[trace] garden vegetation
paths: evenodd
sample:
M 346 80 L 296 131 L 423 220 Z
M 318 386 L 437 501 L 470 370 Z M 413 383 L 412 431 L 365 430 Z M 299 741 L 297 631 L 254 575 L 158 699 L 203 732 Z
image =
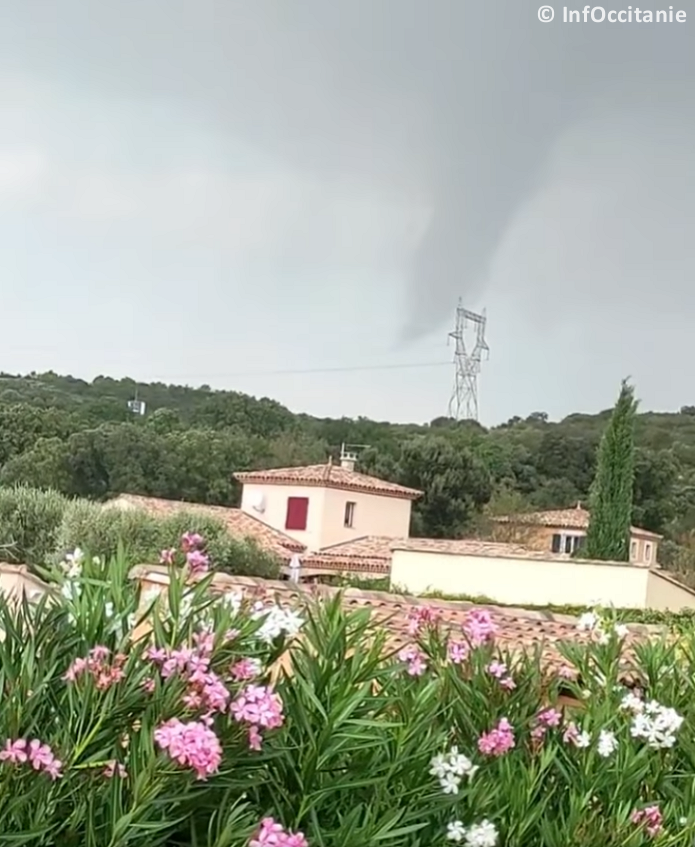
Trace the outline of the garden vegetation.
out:
M 372 621 L 368 610 L 344 611 L 340 597 L 294 609 L 253 603 L 232 592 L 214 594 L 208 548 L 199 533 L 189 532 L 160 556 L 169 564 L 169 584 L 160 594 L 128 579 L 131 563 L 123 552 L 102 561 L 75 553 L 46 573 L 55 589 L 36 605 L 0 598 L 0 834 L 2 843 L 46 847 L 441 847 L 455 843 L 471 847 L 644 847 L 686 847 L 695 838 L 695 638 L 692 630 L 677 641 L 656 638 L 627 651 L 625 627 L 608 617 L 588 612 L 579 622 L 590 640 L 559 645 L 563 663 L 551 674 L 537 653 L 510 654 L 498 647 L 496 624 L 486 609 L 472 608 L 460 632 L 445 631 L 435 609 L 416 607 L 410 618 L 411 643 L 390 649 L 387 628 Z

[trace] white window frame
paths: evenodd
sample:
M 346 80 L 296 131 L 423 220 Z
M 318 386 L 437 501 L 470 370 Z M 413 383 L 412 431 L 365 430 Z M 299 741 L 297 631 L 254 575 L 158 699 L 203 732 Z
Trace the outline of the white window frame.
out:
M 356 501 L 346 501 L 345 505 L 344 516 L 344 528 L 354 528 L 354 520 L 356 508 Z
M 569 532 L 558 532 L 553 534 L 553 536 L 560 536 L 560 548 L 559 553 L 565 555 L 570 555 L 576 551 L 584 539 L 586 535 Z M 570 551 L 566 550 L 569 541 Z M 551 537 L 551 551 L 553 540 Z

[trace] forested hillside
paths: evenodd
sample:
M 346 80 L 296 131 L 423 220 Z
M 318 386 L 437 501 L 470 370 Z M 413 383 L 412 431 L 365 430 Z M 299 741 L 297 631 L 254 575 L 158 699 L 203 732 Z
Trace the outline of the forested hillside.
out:
M 360 469 L 427 492 L 416 508 L 415 532 L 432 536 L 455 535 L 482 529 L 486 515 L 524 509 L 563 507 L 585 499 L 594 473 L 597 443 L 610 411 L 594 415 L 574 414 L 555 424 L 541 412 L 486 430 L 476 424 L 437 419 L 426 425 L 399 425 L 362 419 L 320 419 L 293 413 L 272 399 L 256 399 L 243 394 L 121 380 L 99 377 L 90 383 L 50 373 L 18 377 L 0 373 L 0 484 L 22 482 L 99 500 L 123 492 L 229 505 L 237 503 L 238 489 L 231 476 L 235 470 L 319 462 L 339 453 L 341 442 L 370 446 L 361 453 Z M 642 413 L 638 416 L 634 522 L 688 546 L 695 526 L 695 407 L 685 407 L 675 414 Z M 138 418 L 127 409 L 127 402 L 136 396 L 147 403 L 147 415 Z

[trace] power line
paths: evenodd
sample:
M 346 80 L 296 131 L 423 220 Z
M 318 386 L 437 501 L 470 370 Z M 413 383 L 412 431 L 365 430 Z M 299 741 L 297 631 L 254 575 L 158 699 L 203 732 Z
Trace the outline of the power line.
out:
M 357 366 L 342 366 L 322 368 L 264 370 L 231 372 L 220 374 L 200 374 L 176 375 L 180 378 L 229 378 L 282 375 L 296 375 L 330 373 L 337 372 L 350 372 L 409 369 L 450 366 L 449 360 L 441 362 L 431 362 L 379 365 Z M 162 378 L 160 374 L 152 378 Z M 174 378 L 171 374 L 168 378 Z
M 441 361 L 437 362 L 428 362 L 359 366 L 341 366 L 321 368 L 264 370 L 230 372 L 213 374 L 209 373 L 189 374 L 174 373 L 164 374 L 152 374 L 147 377 L 147 382 L 156 382 L 168 380 L 202 380 L 206 382 L 210 380 L 223 379 L 289 375 L 306 375 L 332 373 L 365 372 L 444 367 L 450 367 L 451 361 Z M 5 374 L 4 378 L 22 378 L 30 374 Z M 143 378 L 127 377 L 134 382 L 144 384 Z M 110 377 L 116 381 L 121 378 Z

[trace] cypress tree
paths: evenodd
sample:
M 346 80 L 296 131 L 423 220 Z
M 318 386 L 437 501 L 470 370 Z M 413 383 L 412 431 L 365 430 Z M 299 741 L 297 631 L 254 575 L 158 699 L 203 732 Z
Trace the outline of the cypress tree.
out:
M 627 380 L 623 380 L 620 393 L 599 447 L 596 473 L 590 494 L 590 517 L 586 540 L 582 553 L 586 558 L 619 561 L 629 561 L 631 519 L 633 500 L 634 470 L 634 433 L 637 402 L 634 397 L 634 389 Z

